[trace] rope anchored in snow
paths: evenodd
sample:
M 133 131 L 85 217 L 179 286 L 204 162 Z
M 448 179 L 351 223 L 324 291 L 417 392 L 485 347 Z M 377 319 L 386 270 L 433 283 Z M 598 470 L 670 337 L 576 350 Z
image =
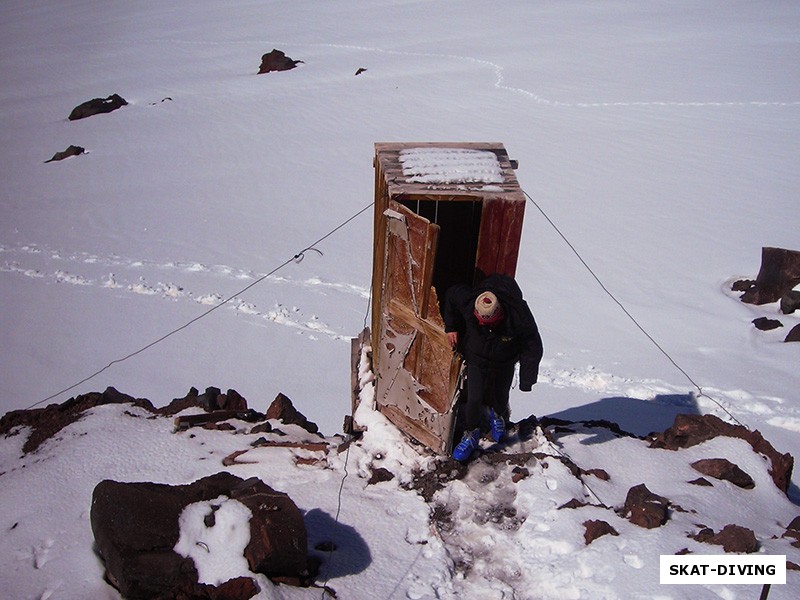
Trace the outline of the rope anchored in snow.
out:
M 704 392 L 702 388 L 689 374 L 638 321 L 625 306 L 608 288 L 596 273 L 584 259 L 577 249 L 542 208 L 528 193 L 523 191 L 525 195 L 567 245 L 609 298 L 615 303 L 632 322 L 673 366 L 697 389 L 699 397 L 704 397 L 710 400 L 722 410 L 735 422 L 739 425 L 750 429 L 738 419 L 721 403 Z

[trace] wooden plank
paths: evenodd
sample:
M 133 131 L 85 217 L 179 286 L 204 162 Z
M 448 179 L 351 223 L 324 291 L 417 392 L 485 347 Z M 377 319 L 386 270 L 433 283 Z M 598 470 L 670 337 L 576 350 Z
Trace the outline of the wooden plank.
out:
M 379 406 L 381 412 L 393 423 L 400 429 L 418 441 L 432 449 L 439 452 L 445 451 L 446 442 L 438 437 L 420 423 L 407 417 L 399 408 L 389 405 Z
M 476 260 L 476 267 L 483 277 L 496 273 L 506 274 L 513 277 L 515 274 L 522 231 L 525 203 L 508 202 L 501 199 L 493 198 L 485 201 L 483 205 L 482 218 Z

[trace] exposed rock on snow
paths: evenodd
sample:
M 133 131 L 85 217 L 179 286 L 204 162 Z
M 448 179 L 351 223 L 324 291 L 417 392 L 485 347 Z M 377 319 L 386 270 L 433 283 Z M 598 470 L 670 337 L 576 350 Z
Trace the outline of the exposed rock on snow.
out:
M 109 113 L 129 104 L 126 100 L 116 93 L 104 98 L 95 98 L 85 102 L 75 107 L 70 114 L 68 120 L 77 120 L 89 117 L 98 114 Z
M 158 446 L 164 434 L 173 449 L 203 448 L 178 484 L 212 472 L 206 491 L 185 493 L 189 486 L 146 483 L 120 484 L 103 474 L 87 490 L 95 490 L 90 522 L 111 581 L 131 597 L 176 597 L 174 592 L 141 591 L 142 586 L 175 585 L 188 598 L 271 598 L 274 581 L 309 584 L 319 568 L 319 581 L 372 569 L 369 550 L 378 551 L 388 518 L 401 533 L 394 544 L 418 546 L 440 565 L 442 597 L 463 597 L 464 590 L 496 590 L 547 589 L 541 597 L 553 598 L 572 581 L 586 591 L 599 589 L 588 565 L 596 565 L 598 553 L 609 554 L 628 568 L 653 570 L 658 553 L 704 552 L 700 544 L 716 544 L 709 551 L 792 553 L 800 546 L 800 519 L 766 472 L 784 458 L 759 436 L 710 417 L 681 416 L 667 432 L 645 438 L 631 436 L 612 423 L 537 420 L 534 416 L 509 425 L 509 439 L 499 444 L 484 438 L 475 459 L 466 465 L 413 444 L 363 401 L 357 419 L 366 428 L 356 438 L 326 437 L 301 426 L 309 421 L 280 393 L 267 412 L 283 422 L 264 421 L 252 426 L 239 417 L 256 411 L 223 410 L 219 407 L 246 407 L 246 401 L 234 392 L 209 388 L 202 395 L 195 389 L 161 409 L 108 388 L 103 394 L 90 394 L 33 413 L 62 412 L 77 420 L 87 407 L 106 401 L 137 403 L 140 407 L 97 408 L 39 452 L 43 455 L 57 453 L 85 430 L 100 437 L 112 424 L 109 415 L 135 425 L 131 442 L 147 427 L 162 431 L 147 443 Z M 364 529 L 342 528 L 317 507 L 321 492 L 307 482 L 340 484 L 339 475 L 347 471 L 347 447 L 353 479 L 345 487 L 345 505 L 360 514 L 366 503 L 386 511 L 354 522 Z M 732 485 L 712 485 L 701 477 L 690 483 L 691 464 L 709 463 L 735 471 L 734 458 L 758 484 L 752 491 Z M 296 551 L 295 572 L 282 577 L 256 557 Z M 8 414 L 2 421 L 7 437 L 34 433 L 37 419 Z M 172 429 L 161 417 L 179 409 L 178 419 L 198 419 L 198 424 L 216 431 Z M 274 509 L 275 488 L 288 491 L 305 513 Z M 286 512 L 307 534 L 273 536 Z M 23 513 L 13 511 L 11 537 L 30 526 Z M 123 551 L 107 542 L 114 535 L 135 554 L 121 571 Z M 718 505 L 747 505 L 751 498 L 757 509 L 717 513 Z M 10 463 L 2 477 L 7 484 L 26 471 Z M 49 546 L 35 552 L 35 569 L 41 571 L 48 559 Z M 158 544 L 142 541 L 149 527 L 157 529 Z M 141 469 L 112 477 L 120 482 L 138 478 Z M 658 552 L 619 551 L 653 545 L 656 537 Z M 47 460 L 47 456 L 22 457 L 30 466 Z M 105 418 L 102 432 L 91 425 L 93 418 Z M 242 478 L 218 472 L 219 462 Z M 4 440 L 18 450 L 23 440 Z M 421 512 L 407 513 L 409 505 L 421 506 Z M 222 490 L 216 479 L 233 482 Z M 80 444 L 94 452 L 91 439 Z M 408 597 L 427 597 L 420 589 Z M 716 440 L 726 436 L 748 440 Z
M 644 528 L 651 529 L 664 525 L 668 519 L 669 500 L 650 491 L 645 484 L 640 484 L 631 488 L 627 495 L 622 513 L 632 523 Z
M 760 317 L 753 320 L 753 323 L 756 328 L 762 331 L 767 331 L 783 327 L 783 324 L 779 320 L 775 319 L 770 319 L 766 317 Z
M 76 156 L 80 155 L 85 153 L 85 148 L 75 145 L 71 145 L 63 151 L 57 152 L 53 155 L 53 157 L 44 162 L 46 163 L 63 160 L 69 157 Z
M 784 341 L 787 342 L 800 342 L 800 323 L 792 328 L 787 336 Z
M 725 552 L 748 553 L 752 553 L 757 551 L 759 546 L 758 542 L 753 531 L 747 528 L 736 525 L 730 524 L 724 527 L 720 532 L 716 533 L 710 528 L 704 528 L 699 532 L 691 537 L 697 541 L 708 544 L 721 545 Z
M 317 434 L 319 430 L 317 425 L 309 420 L 303 415 L 297 411 L 288 397 L 281 393 L 279 393 L 268 409 L 266 415 L 266 419 L 276 419 L 281 421 L 286 424 L 294 424 L 299 426 L 311 433 Z
M 248 409 L 246 400 L 233 389 L 223 395 L 218 388 L 209 387 L 201 396 L 193 386 L 184 398 L 176 399 L 163 408 L 155 408 L 148 399 L 138 399 L 118 391 L 112 387 L 108 387 L 103 393 L 93 392 L 73 397 L 61 404 L 51 404 L 44 408 L 12 411 L 0 418 L 0 435 L 6 434 L 13 429 L 20 426 L 30 427 L 32 430 L 22 449 L 26 453 L 33 452 L 46 440 L 53 436 L 66 426 L 81 418 L 85 411 L 96 406 L 111 404 L 129 403 L 144 409 L 154 414 L 166 416 L 174 415 L 190 407 L 199 407 L 208 412 L 215 411 L 235 411 L 238 418 L 249 420 L 264 420 L 264 415 Z
M 201 479 L 189 485 L 175 486 L 151 483 L 122 483 L 106 480 L 96 486 L 92 499 L 91 522 L 98 553 L 105 562 L 108 579 L 127 598 L 175 598 L 181 593 L 193 598 L 249 598 L 258 587 L 245 581 L 228 585 L 247 595 L 223 595 L 198 583 L 219 585 L 231 578 L 214 581 L 215 572 L 224 571 L 224 562 L 237 559 L 233 547 L 241 547 L 239 557 L 254 572 L 299 583 L 307 580 L 306 533 L 302 515 L 292 500 L 285 494 L 274 490 L 256 478 L 245 480 L 224 472 Z M 243 506 L 245 519 L 227 518 L 218 515 L 231 499 Z M 204 512 L 199 523 L 187 518 L 186 508 L 191 506 Z M 205 552 L 214 560 L 210 565 L 192 557 L 192 552 Z
M 586 546 L 588 545 L 601 536 L 609 534 L 617 537 L 619 534 L 612 526 L 605 521 L 601 520 L 588 520 L 583 523 L 585 530 L 584 537 Z
M 792 290 L 800 281 L 800 251 L 796 251 L 779 248 L 765 247 L 762 250 L 761 266 L 755 282 L 746 289 L 741 297 L 742 302 L 760 305 L 779 301 L 784 295 Z
M 283 71 L 295 68 L 299 64 L 304 62 L 300 60 L 294 60 L 286 56 L 284 52 L 276 49 L 273 49 L 272 51 L 263 55 L 258 74 L 262 74 L 274 71 Z
M 717 479 L 728 481 L 744 489 L 751 489 L 756 487 L 752 477 L 745 472 L 737 465 L 726 459 L 722 458 L 712 458 L 695 461 L 691 465 L 694 469 L 704 474 Z
M 800 308 L 800 291 L 795 290 L 791 290 L 782 297 L 780 301 L 780 309 L 783 314 L 791 314 Z
M 26 453 L 34 452 L 43 442 L 53 436 L 66 426 L 80 418 L 86 410 L 99 405 L 115 403 L 130 403 L 155 413 L 155 408 L 148 400 L 135 398 L 119 392 L 114 387 L 109 387 L 102 393 L 94 392 L 72 398 L 61 404 L 52 404 L 40 409 L 18 410 L 7 413 L 0 420 L 0 435 L 6 434 L 11 430 L 19 426 L 31 427 L 32 431 L 21 449 Z
M 771 461 L 769 472 L 778 489 L 787 493 L 793 468 L 793 458 L 789 453 L 782 454 L 776 451 L 772 445 L 757 431 L 751 431 L 742 426 L 727 423 L 712 415 L 678 415 L 672 427 L 653 437 L 651 443 L 651 448 L 661 448 L 673 450 L 691 447 L 719 436 L 725 436 L 739 438 L 748 442 L 755 452 L 763 455 Z

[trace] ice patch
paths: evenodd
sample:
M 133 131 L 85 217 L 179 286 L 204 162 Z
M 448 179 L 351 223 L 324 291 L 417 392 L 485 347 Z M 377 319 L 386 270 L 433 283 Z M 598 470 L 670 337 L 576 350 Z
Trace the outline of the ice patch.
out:
M 503 177 L 500 165 L 495 154 L 489 151 L 457 148 L 413 148 L 400 151 L 399 160 L 402 164 L 403 174 L 410 182 L 439 184 L 460 183 L 482 183 L 491 184 L 503 183 Z

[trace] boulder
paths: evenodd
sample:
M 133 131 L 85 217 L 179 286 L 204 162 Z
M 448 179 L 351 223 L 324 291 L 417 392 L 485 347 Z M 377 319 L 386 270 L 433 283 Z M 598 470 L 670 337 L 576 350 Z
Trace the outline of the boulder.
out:
M 791 329 L 789 333 L 786 337 L 784 341 L 788 343 L 789 342 L 800 342 L 800 323 Z
M 761 266 L 754 285 L 741 296 L 741 301 L 752 304 L 760 305 L 779 301 L 783 296 L 794 288 L 800 281 L 800 251 L 796 251 L 779 248 L 766 247 L 762 248 Z
M 800 308 L 800 290 L 791 290 L 785 294 L 780 300 L 780 309 L 783 314 L 791 314 Z
M 294 60 L 286 56 L 284 52 L 276 49 L 273 49 L 272 51 L 263 55 L 258 74 L 262 74 L 274 71 L 283 71 L 295 68 L 299 64 L 304 62 L 300 60 Z
M 770 319 L 766 317 L 760 317 L 753 320 L 752 322 L 756 328 L 762 331 L 767 331 L 783 327 L 783 324 L 778 320 L 774 319 Z
M 588 545 L 598 538 L 604 535 L 609 534 L 616 536 L 620 535 L 612 526 L 605 521 L 601 520 L 588 520 L 583 523 L 585 530 L 584 535 L 585 545 Z
M 785 493 L 788 491 L 793 468 L 793 458 L 789 453 L 782 454 L 776 451 L 772 445 L 764 438 L 759 431 L 752 431 L 741 425 L 735 425 L 727 423 L 712 415 L 681 414 L 676 416 L 673 426 L 663 432 L 652 437 L 650 447 L 674 450 L 691 447 L 719 436 L 725 436 L 743 439 L 749 443 L 754 451 L 768 458 L 770 462 L 769 472 L 776 486 Z
M 694 469 L 705 475 L 721 480 L 726 480 L 743 489 L 753 489 L 755 484 L 751 476 L 746 473 L 737 465 L 724 458 L 711 458 L 699 460 L 691 464 Z
M 650 529 L 664 525 L 668 519 L 669 500 L 650 491 L 645 484 L 640 484 L 629 489 L 623 508 L 623 515 L 627 517 L 630 522 L 642 527 Z
M 704 543 L 722 546 L 725 553 L 752 553 L 757 551 L 759 546 L 758 542 L 753 531 L 747 528 L 732 524 L 727 524 L 719 533 L 715 533 L 709 528 L 705 528 L 693 536 L 689 536 L 697 541 Z
M 795 540 L 790 544 L 796 548 L 800 548 L 800 516 L 794 518 L 792 522 L 787 526 L 786 531 L 782 534 L 781 538 L 789 538 Z
M 75 145 L 71 145 L 63 151 L 55 153 L 52 158 L 44 162 L 47 163 L 56 161 L 60 161 L 73 156 L 77 156 L 85 153 L 85 148 Z
M 266 418 L 279 420 L 285 424 L 293 424 L 301 427 L 310 433 L 317 434 L 319 430 L 318 426 L 314 423 L 310 421 L 294 407 L 292 401 L 282 393 L 279 393 L 266 412 Z
M 68 120 L 77 120 L 89 117 L 98 114 L 109 113 L 122 107 L 128 104 L 126 100 L 116 93 L 104 98 L 95 98 L 85 102 L 75 107 L 70 114 Z
M 302 579 L 307 577 L 306 532 L 302 515 L 292 500 L 285 494 L 274 490 L 256 478 L 244 480 L 224 471 L 187 485 L 172 486 L 147 482 L 123 483 L 107 480 L 100 482 L 94 489 L 90 516 L 96 551 L 104 562 L 108 579 L 127 599 L 179 597 L 178 591 L 192 590 L 190 598 L 229 598 L 213 586 L 199 585 L 197 568 L 190 557 L 181 556 L 174 549 L 180 538 L 179 516 L 188 505 L 224 497 L 243 503 L 250 511 L 250 539 L 243 553 L 251 571 L 269 576 Z M 215 524 L 213 509 L 205 518 L 205 526 L 212 529 Z M 253 588 L 245 582 L 240 582 L 234 587 L 247 591 Z

